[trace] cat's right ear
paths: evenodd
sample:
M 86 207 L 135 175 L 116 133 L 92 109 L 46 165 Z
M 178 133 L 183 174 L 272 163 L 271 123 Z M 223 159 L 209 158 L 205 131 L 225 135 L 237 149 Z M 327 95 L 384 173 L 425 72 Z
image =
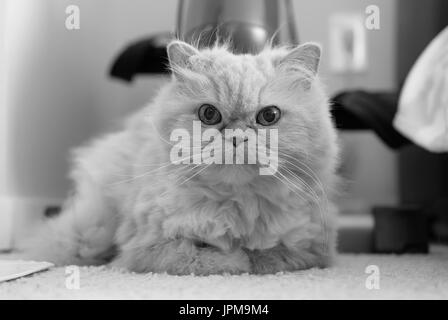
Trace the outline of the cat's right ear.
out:
M 313 75 L 317 74 L 321 56 L 321 52 L 322 50 L 320 45 L 315 43 L 308 42 L 299 46 L 294 49 L 285 57 L 281 60 L 280 65 L 285 67 L 286 69 L 290 69 L 294 70 L 297 65 L 303 67 Z
M 282 72 L 290 74 L 301 74 L 293 82 L 300 85 L 307 90 L 311 87 L 313 80 L 317 73 L 321 56 L 321 46 L 315 43 L 306 43 L 299 46 L 292 50 L 284 57 L 280 61 L 277 66 Z
M 170 67 L 174 75 L 176 76 L 180 75 L 178 73 L 183 69 L 189 69 L 190 65 L 190 58 L 195 55 L 199 55 L 199 51 L 194 47 L 182 41 L 177 40 L 170 43 L 167 48 L 167 51 Z

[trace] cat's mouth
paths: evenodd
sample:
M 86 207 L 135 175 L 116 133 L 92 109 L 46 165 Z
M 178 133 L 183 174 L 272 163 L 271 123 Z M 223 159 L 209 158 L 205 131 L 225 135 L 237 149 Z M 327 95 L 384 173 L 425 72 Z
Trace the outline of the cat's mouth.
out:
M 197 240 L 199 241 L 195 241 L 195 245 L 197 248 L 204 249 L 208 248 L 209 249 L 214 249 L 218 248 L 210 244 L 203 241 Z

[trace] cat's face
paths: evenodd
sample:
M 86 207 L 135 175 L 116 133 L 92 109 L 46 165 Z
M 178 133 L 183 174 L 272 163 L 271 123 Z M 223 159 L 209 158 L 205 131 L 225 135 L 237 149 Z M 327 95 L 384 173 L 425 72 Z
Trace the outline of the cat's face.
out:
M 285 168 L 291 167 L 294 162 L 301 161 L 314 166 L 326 166 L 335 153 L 333 130 L 329 116 L 327 99 L 316 76 L 320 55 L 320 48 L 313 44 L 308 44 L 289 50 L 282 48 L 265 50 L 258 55 L 234 55 L 223 47 L 218 47 L 200 51 L 185 43 L 176 40 L 168 46 L 168 53 L 173 74 L 173 82 L 162 98 L 159 114 L 159 128 L 163 128 L 166 137 L 180 129 L 189 133 L 191 154 L 183 153 L 186 157 L 199 153 L 207 146 L 215 151 L 201 154 L 203 161 L 209 154 L 221 159 L 222 164 L 213 163 L 199 174 L 214 180 L 235 183 L 245 183 L 260 175 L 260 168 L 270 166 L 272 173 Z M 193 138 L 198 139 L 206 130 L 213 135 L 213 139 L 201 136 L 200 147 L 194 145 Z M 256 155 L 255 163 L 248 159 L 250 152 Z M 229 151 L 233 153 L 232 157 L 225 158 Z M 196 166 L 196 172 L 204 166 Z M 228 131 L 239 129 L 243 131 Z

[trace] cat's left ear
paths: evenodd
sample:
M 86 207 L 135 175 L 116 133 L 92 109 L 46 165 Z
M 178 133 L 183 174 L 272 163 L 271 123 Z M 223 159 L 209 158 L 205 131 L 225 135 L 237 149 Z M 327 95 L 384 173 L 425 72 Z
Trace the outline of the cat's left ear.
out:
M 321 45 L 314 43 L 306 43 L 297 47 L 290 52 L 283 58 L 279 61 L 279 67 L 292 70 L 296 69 L 299 70 L 304 69 L 312 75 L 316 75 L 318 71 L 321 54 Z
M 199 52 L 196 48 L 185 42 L 181 41 L 173 41 L 168 45 L 167 50 L 168 57 L 171 69 L 176 73 L 176 69 L 181 68 L 188 68 L 190 64 L 190 58 L 195 55 L 199 54 Z

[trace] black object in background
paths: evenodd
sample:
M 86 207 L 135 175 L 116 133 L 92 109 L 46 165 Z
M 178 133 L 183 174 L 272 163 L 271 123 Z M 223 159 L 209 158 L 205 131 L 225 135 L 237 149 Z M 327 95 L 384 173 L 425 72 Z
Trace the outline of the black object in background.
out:
M 375 207 L 373 211 L 375 223 L 374 234 L 374 250 L 378 253 L 428 253 L 428 219 L 421 207 L 415 206 L 403 206 L 401 207 Z
M 378 92 L 378 93 L 359 90 L 354 90 L 340 93 L 333 98 L 333 103 L 332 114 L 337 128 L 344 130 L 373 130 L 382 140 L 386 145 L 393 149 L 397 149 L 402 147 L 411 143 L 411 142 L 394 128 L 393 121 L 398 108 L 398 101 L 399 97 L 397 93 Z
M 47 218 L 52 218 L 58 216 L 61 212 L 61 207 L 56 205 L 54 206 L 49 206 L 45 208 L 44 215 Z
M 112 77 L 131 82 L 136 75 L 141 74 L 160 74 L 169 73 L 167 53 L 166 49 L 167 45 L 174 37 L 172 33 L 162 33 L 157 35 L 136 41 L 127 46 L 118 56 L 113 63 L 110 72 Z

